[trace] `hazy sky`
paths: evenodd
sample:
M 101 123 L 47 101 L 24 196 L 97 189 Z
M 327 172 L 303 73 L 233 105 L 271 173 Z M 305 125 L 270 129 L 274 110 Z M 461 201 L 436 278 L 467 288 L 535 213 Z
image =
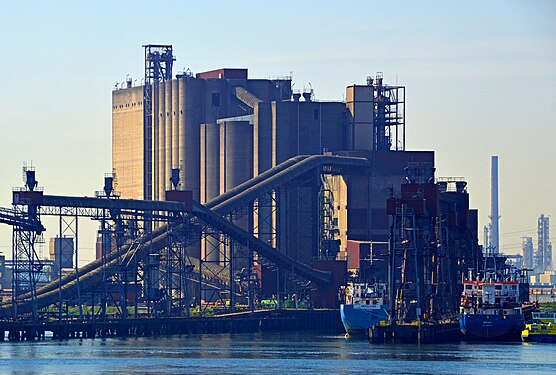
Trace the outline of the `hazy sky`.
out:
M 2 88 L 0 92 L 0 207 L 10 207 L 12 187 L 22 185 L 22 162 L 34 163 L 38 180 L 48 194 L 91 195 L 102 187 L 104 173 L 111 171 L 111 92 L 116 82 L 123 82 L 127 74 L 140 81 L 143 71 L 143 44 L 172 44 L 177 58 L 175 73 L 189 67 L 194 73 L 222 67 L 247 67 L 251 78 L 265 78 L 293 74 L 296 89 L 311 84 L 318 100 L 342 100 L 347 84 L 364 83 L 366 76 L 382 71 L 387 83 L 406 85 L 407 149 L 436 151 L 437 176 L 466 177 L 472 206 L 479 209 L 481 227 L 488 221 L 490 193 L 490 155 L 499 154 L 501 248 L 510 253 L 519 251 L 522 235 L 533 236 L 536 248 L 536 225 L 539 214 L 552 215 L 551 240 L 556 246 L 556 175 L 555 171 L 556 153 L 556 1 L 234 1 L 133 1 L 13 1 L 0 3 Z M 82 259 L 93 259 L 94 225 L 86 223 L 80 231 Z M 3 224 L 0 228 L 0 251 L 10 255 L 11 229 Z M 57 230 L 56 222 L 46 222 L 51 237 Z

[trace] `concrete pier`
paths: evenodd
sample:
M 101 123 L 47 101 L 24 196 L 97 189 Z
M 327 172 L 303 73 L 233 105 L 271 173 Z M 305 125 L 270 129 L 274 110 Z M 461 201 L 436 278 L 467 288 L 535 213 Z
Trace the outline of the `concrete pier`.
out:
M 178 334 L 262 332 L 287 331 L 296 330 L 335 331 L 342 332 L 343 328 L 338 310 L 333 309 L 311 310 L 301 310 L 289 309 L 287 310 L 263 310 L 251 312 L 243 312 L 206 317 L 170 317 L 126 319 L 98 322 L 94 321 L 80 322 L 76 321 L 35 323 L 22 321 L 0 322 L 0 341 L 27 341 L 44 340 L 48 331 L 53 339 L 61 339 L 123 337 L 157 336 Z
M 442 323 L 430 324 L 422 323 L 420 326 L 416 324 L 386 325 L 376 325 L 369 329 L 369 341 L 372 343 L 402 343 L 425 344 L 432 344 L 459 341 L 462 338 L 458 323 L 454 322 Z

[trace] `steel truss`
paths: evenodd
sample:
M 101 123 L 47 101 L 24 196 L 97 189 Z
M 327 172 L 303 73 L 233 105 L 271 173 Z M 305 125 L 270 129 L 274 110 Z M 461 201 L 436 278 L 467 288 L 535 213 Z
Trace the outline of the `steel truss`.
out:
M 97 198 L 48 196 L 40 196 L 40 202 L 18 202 L 27 215 L 36 207 L 36 214 L 60 216 L 60 235 L 73 236 L 78 243 L 77 220 L 82 217 L 89 217 L 100 221 L 103 252 L 102 259 L 64 276 L 60 283 L 52 283 L 42 287 L 39 297 L 41 306 L 56 306 L 58 318 L 77 316 L 83 319 L 125 318 L 130 312 L 135 316 L 186 313 L 192 299 L 192 282 L 198 284 L 199 291 L 196 302 L 201 306 L 201 300 L 215 290 L 226 290 L 219 297 L 224 307 L 233 310 L 241 304 L 252 309 L 260 296 L 259 274 L 262 268 L 281 270 L 275 295 L 294 292 L 299 295 L 309 290 L 310 282 L 328 284 L 331 276 L 291 257 L 287 243 L 278 234 L 284 231 L 288 214 L 297 215 L 302 214 L 315 221 L 318 193 L 321 188 L 320 174 L 360 173 L 367 168 L 368 162 L 362 159 L 323 156 L 295 157 L 259 179 L 255 178 L 247 190 L 238 189 L 232 199 L 224 197 L 206 207 L 193 202 L 190 212 L 181 202 L 127 200 L 111 196 Z M 208 249 L 197 259 L 191 256 L 202 238 L 211 238 L 213 249 Z M 312 253 L 309 257 L 318 255 L 318 225 L 313 223 L 310 237 Z M 32 292 L 17 302 L 23 311 L 29 311 L 29 300 L 36 301 Z M 21 252 L 20 258 L 38 259 L 31 246 Z M 72 306 L 93 306 L 90 311 L 74 309 L 70 312 Z M 164 223 L 151 232 L 150 227 L 153 222 Z M 58 299 L 53 299 L 52 288 L 58 289 Z M 290 193 L 300 189 L 302 193 L 290 198 Z M 290 207 L 293 199 L 299 201 L 297 206 Z M 25 237 L 26 244 L 33 244 L 33 240 Z M 76 289 L 76 285 L 81 285 L 81 276 L 85 286 Z M 300 164 L 290 169 L 285 168 L 296 163 Z M 218 256 L 206 257 L 215 251 Z
M 436 321 L 453 317 L 457 311 L 453 296 L 457 294 L 454 289 L 458 281 L 456 263 L 465 262 L 460 254 L 454 253 L 445 217 L 439 212 L 439 216 L 417 213 L 407 203 L 401 203 L 392 216 L 390 247 L 390 297 L 394 320 L 408 322 L 416 320 L 431 320 Z
M 44 274 L 43 270 L 44 266 L 36 251 L 36 245 L 44 242 L 42 234 L 44 228 L 40 222 L 40 211 L 36 204 L 29 204 L 26 206 L 21 206 L 14 200 L 12 222 L 13 220 L 12 253 L 13 266 L 12 281 L 12 316 L 15 320 L 19 315 L 15 301 L 23 295 L 28 294 L 31 298 L 31 317 L 33 321 L 38 321 L 38 311 L 35 299 L 38 281 L 40 277 Z M 23 171 L 25 179 L 25 187 L 20 191 L 34 193 L 39 183 L 35 180 L 35 172 L 33 168 L 24 167 Z
M 32 302 L 32 317 L 33 321 L 38 320 L 38 314 L 37 307 L 35 303 L 36 290 L 39 279 L 44 273 L 43 268 L 44 266 L 36 251 L 36 245 L 40 243 L 44 242 L 42 235 L 35 232 L 22 229 L 18 227 L 13 227 L 12 248 L 13 269 L 12 280 L 12 301 L 14 301 L 24 294 L 30 293 Z M 17 308 L 17 304 L 13 303 L 13 319 L 17 318 L 19 314 Z
M 421 292 L 419 276 L 423 274 L 418 265 L 420 255 L 418 250 L 417 237 L 416 217 L 413 211 L 405 205 L 401 206 L 393 217 L 391 232 L 391 264 L 390 269 L 391 274 L 390 287 L 391 287 L 392 319 L 396 321 L 409 321 L 414 320 L 421 316 L 421 300 L 420 296 Z
M 76 301 L 77 305 L 78 317 L 79 321 L 83 321 L 83 306 L 81 298 L 81 293 L 79 281 L 78 266 L 79 253 L 78 232 L 78 215 L 71 216 L 59 215 L 59 235 L 60 241 L 58 247 L 58 264 L 55 264 L 52 277 L 55 278 L 61 279 L 63 274 L 63 266 L 66 262 L 67 253 L 64 248 L 67 244 L 62 239 L 67 238 L 71 238 L 74 245 L 73 251 L 70 256 L 75 258 L 69 259 L 73 264 L 77 282 L 77 301 L 62 298 L 64 297 L 62 292 L 61 285 L 58 289 L 58 320 L 62 321 L 63 317 L 68 318 L 70 314 L 69 311 L 69 306 Z M 50 311 L 45 308 L 44 314 L 49 315 Z
M 145 52 L 144 93 L 143 103 L 144 133 L 144 167 L 145 181 L 144 186 L 145 200 L 153 200 L 153 161 L 156 162 L 153 158 L 153 136 L 158 130 L 157 118 L 152 114 L 157 112 L 158 94 L 158 83 L 172 79 L 172 69 L 175 59 L 173 55 L 173 50 L 171 45 L 144 45 Z

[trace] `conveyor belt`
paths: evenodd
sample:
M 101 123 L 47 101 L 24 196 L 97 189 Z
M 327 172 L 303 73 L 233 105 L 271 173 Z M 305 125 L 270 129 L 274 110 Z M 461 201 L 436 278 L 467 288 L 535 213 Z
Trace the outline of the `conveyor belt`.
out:
M 314 169 L 326 169 L 326 173 L 341 173 L 344 168 L 355 169 L 361 171 L 368 167 L 368 160 L 361 158 L 356 158 L 314 155 L 316 156 L 299 156 L 290 159 L 212 200 L 204 206 L 195 202 L 191 214 L 216 229 L 231 236 L 235 240 L 251 248 L 262 257 L 284 269 L 287 269 L 305 279 L 320 284 L 329 284 L 330 273 L 313 269 L 307 265 L 277 251 L 267 244 L 222 217 L 268 192 L 283 185 Z M 164 225 L 130 244 L 125 245 L 106 256 L 106 267 L 116 269 L 120 256 L 130 262 L 132 256 L 144 259 L 148 254 L 158 252 L 167 245 L 168 228 Z M 62 291 L 65 297 L 77 294 L 77 274 L 73 273 L 36 290 L 36 304 L 38 309 L 58 302 L 59 282 L 62 282 Z M 102 260 L 96 260 L 79 269 L 79 285 L 82 293 L 102 282 L 103 273 Z M 17 305 L 18 313 L 28 313 L 32 309 L 30 295 L 24 295 Z M 0 316 L 11 316 L 11 303 L 0 306 Z M 88 204 L 94 205 L 93 198 L 65 197 L 64 200 L 73 200 L 78 206 L 80 199 L 87 200 Z M 171 209 L 172 204 L 181 205 L 175 202 L 160 202 L 167 209 Z M 122 200 L 117 204 L 122 205 Z M 48 201 L 47 195 L 44 201 Z

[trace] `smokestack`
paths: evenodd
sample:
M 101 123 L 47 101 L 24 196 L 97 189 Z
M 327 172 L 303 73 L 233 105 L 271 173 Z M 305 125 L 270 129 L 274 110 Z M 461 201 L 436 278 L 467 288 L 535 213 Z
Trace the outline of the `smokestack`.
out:
M 500 249 L 499 244 L 499 218 L 498 195 L 498 156 L 492 156 L 491 169 L 491 233 L 490 238 L 491 250 L 494 255 L 498 254 Z

